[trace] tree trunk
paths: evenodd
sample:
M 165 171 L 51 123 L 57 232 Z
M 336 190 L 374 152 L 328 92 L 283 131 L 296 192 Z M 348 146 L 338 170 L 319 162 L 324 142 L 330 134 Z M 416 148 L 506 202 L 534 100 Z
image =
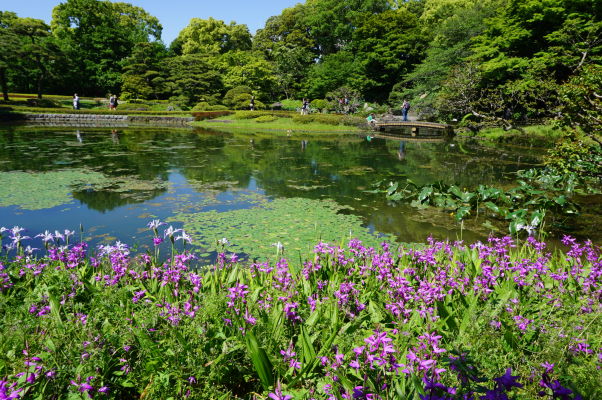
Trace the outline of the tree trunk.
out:
M 0 70 L 0 84 L 2 88 L 3 98 L 4 101 L 9 101 L 8 88 L 8 86 L 6 76 L 6 71 L 3 67 Z
M 42 99 L 42 84 L 44 76 L 45 71 L 39 56 L 36 57 L 36 62 L 38 66 L 39 74 L 38 72 L 37 83 L 37 97 L 38 99 Z
M 42 99 L 42 86 L 43 78 L 41 73 L 38 77 L 37 82 L 37 97 L 38 99 Z

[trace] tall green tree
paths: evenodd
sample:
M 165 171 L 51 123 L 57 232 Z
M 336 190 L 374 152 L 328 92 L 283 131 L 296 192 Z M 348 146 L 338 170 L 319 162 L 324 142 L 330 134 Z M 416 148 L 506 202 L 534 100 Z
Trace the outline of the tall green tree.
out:
M 132 98 L 151 99 L 151 98 L 158 99 L 164 95 L 166 88 L 166 73 L 163 67 L 163 60 L 167 58 L 168 52 L 162 42 L 151 42 L 149 43 L 141 42 L 136 44 L 130 56 L 123 61 L 123 84 L 121 88 L 121 97 L 124 99 Z
M 214 58 L 198 54 L 189 54 L 165 59 L 165 66 L 168 72 L 166 83 L 168 88 L 168 91 L 174 95 L 174 101 L 185 107 L 190 107 L 201 101 L 205 101 L 211 103 L 215 103 L 223 91 L 223 85 L 221 75 L 215 65 Z
M 381 102 L 386 101 L 395 83 L 402 79 L 412 70 L 415 65 L 423 59 L 427 41 L 422 35 L 418 22 L 418 17 L 405 8 L 390 10 L 368 16 L 353 33 L 353 42 L 349 46 L 355 54 L 356 61 L 362 68 L 362 83 L 361 88 L 367 100 Z
M 0 84 L 2 91 L 4 101 L 9 101 L 8 76 L 9 70 L 14 67 L 17 59 L 16 55 L 20 49 L 20 43 L 19 38 L 13 30 L 11 29 L 13 24 L 17 19 L 17 15 L 13 12 L 5 11 L 0 11 Z
M 353 33 L 362 23 L 365 19 L 374 14 L 378 14 L 390 9 L 391 5 L 388 0 L 349 0 L 345 1 L 333 0 L 307 0 L 306 5 L 307 9 L 304 22 L 313 40 L 316 52 L 321 56 L 335 53 L 342 49 L 346 48 L 353 39 Z
M 76 90 L 99 95 L 117 91 L 121 82 L 121 62 L 129 56 L 137 43 L 160 40 L 162 28 L 157 18 L 152 16 L 142 9 L 127 3 L 115 3 L 105 0 L 68 0 L 54 8 L 51 26 L 53 34 L 59 39 L 61 46 L 69 58 L 70 76 L 70 85 L 64 90 Z
M 217 61 L 219 68 L 223 75 L 222 79 L 226 90 L 239 86 L 247 86 L 251 88 L 254 95 L 259 99 L 266 99 L 273 95 L 277 82 L 275 77 L 273 64 L 267 61 L 260 52 L 246 51 L 230 51 L 220 56 Z
M 45 88 L 44 85 L 52 72 L 53 65 L 56 65 L 62 61 L 61 52 L 57 44 L 50 35 L 50 27 L 42 20 L 30 18 L 18 18 L 14 23 L 12 27 L 13 31 L 21 38 L 21 47 L 20 52 L 22 56 L 21 63 L 22 69 L 24 74 L 33 78 L 32 81 L 35 82 L 35 90 L 39 99 L 41 99 Z
M 172 50 L 177 54 L 193 54 L 214 55 L 223 54 L 230 51 L 241 50 L 250 50 L 252 45 L 251 35 L 246 25 L 232 22 L 227 26 L 224 21 L 211 18 L 207 19 L 192 18 L 189 24 L 182 30 L 174 41 L 171 46 Z
M 266 22 L 265 27 L 258 30 L 253 39 L 253 48 L 263 53 L 264 57 L 274 65 L 275 80 L 280 91 L 287 98 L 294 97 L 301 88 L 301 83 L 306 76 L 310 67 L 315 64 L 315 60 L 318 56 L 314 42 L 304 22 L 306 17 L 307 7 L 300 3 L 293 7 L 284 9 L 280 15 L 270 17 Z
M 391 92 L 389 100 L 392 104 L 400 104 L 404 98 L 413 99 L 413 107 L 423 114 L 435 119 L 439 117 L 437 104 L 441 105 L 453 94 L 444 87 L 445 82 L 453 83 L 452 93 L 462 81 L 472 84 L 480 85 L 480 81 L 475 83 L 472 79 L 465 80 L 459 79 L 466 71 L 462 71 L 461 76 L 457 75 L 458 70 L 464 69 L 469 65 L 471 69 L 476 65 L 472 63 L 467 64 L 465 60 L 472 54 L 473 39 L 487 30 L 486 20 L 497 13 L 501 2 L 497 0 L 462 0 L 446 2 L 439 0 L 426 0 L 425 5 L 425 10 L 419 19 L 419 25 L 422 30 L 422 38 L 432 38 L 426 50 L 426 57 L 410 72 L 402 77 Z M 459 94 L 465 90 L 470 92 L 478 87 L 463 88 Z M 445 97 L 440 99 L 440 93 Z
M 593 62 L 601 57 L 599 43 L 600 28 L 599 23 L 602 13 L 602 3 L 598 1 L 584 0 L 508 0 L 506 4 L 495 17 L 488 19 L 488 29 L 475 39 L 474 54 L 473 58 L 481 63 L 485 83 L 497 85 L 518 79 L 528 72 L 534 75 L 550 76 L 559 82 L 565 81 L 579 63 L 579 59 L 583 56 L 582 51 Z M 561 47 L 572 52 L 576 62 L 568 62 L 557 49 L 560 42 L 565 42 Z M 579 39 L 580 34 L 590 38 L 583 41 Z M 579 41 L 583 46 L 572 48 Z M 573 45 L 568 39 L 574 39 Z

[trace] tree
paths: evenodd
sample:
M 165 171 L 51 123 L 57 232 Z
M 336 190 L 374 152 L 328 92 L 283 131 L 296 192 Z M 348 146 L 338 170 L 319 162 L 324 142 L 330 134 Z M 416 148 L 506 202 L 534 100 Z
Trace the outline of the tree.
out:
M 112 3 L 106 0 L 68 0 L 54 8 L 51 26 L 53 34 L 58 38 L 61 46 L 69 58 L 70 76 L 65 80 L 71 83 L 64 90 L 76 90 L 103 95 L 109 92 L 115 92 L 120 87 L 121 77 L 121 62 L 130 55 L 136 43 L 160 40 L 162 28 L 157 18 L 152 16 L 141 8 L 125 3 Z
M 41 20 L 30 18 L 19 18 L 13 22 L 12 30 L 23 39 L 21 40 L 22 46 L 19 52 L 23 55 L 22 64 L 22 69 L 26 75 L 33 75 L 38 99 L 42 98 L 44 83 L 51 72 L 52 65 L 61 60 L 61 53 L 59 48 L 50 35 L 50 27 Z
M 339 51 L 339 52 L 325 56 L 321 62 L 314 65 L 309 71 L 304 83 L 304 91 L 306 96 L 313 99 L 317 98 L 321 99 L 325 98 L 327 93 L 343 86 L 348 86 L 353 89 L 361 91 L 363 82 L 362 66 L 357 63 L 353 54 L 347 51 Z
M 213 56 L 231 51 L 240 50 L 250 50 L 252 45 L 251 36 L 247 26 L 243 24 L 236 24 L 234 21 L 227 25 L 222 21 L 211 18 L 207 19 L 192 18 L 188 26 L 182 30 L 172 44 L 172 50 L 178 54 L 200 54 Z
M 201 101 L 206 101 L 214 104 L 224 88 L 219 71 L 215 68 L 213 59 L 204 55 L 194 54 L 187 54 L 166 59 L 165 63 L 168 74 L 166 82 L 169 91 L 177 97 L 177 102 L 185 107 L 189 107 L 194 105 Z
M 509 0 L 496 16 L 487 20 L 488 27 L 486 31 L 475 39 L 473 59 L 481 63 L 485 83 L 498 85 L 510 80 L 520 79 L 525 73 L 530 72 L 531 76 L 552 77 L 558 82 L 565 81 L 579 63 L 570 62 L 566 66 L 562 60 L 562 52 L 552 51 L 558 45 L 558 41 L 572 37 L 577 42 L 583 42 L 577 38 L 582 34 L 589 38 L 573 51 L 579 61 L 579 53 L 586 48 L 596 48 L 599 56 L 600 47 L 593 38 L 601 33 L 599 23 L 602 12 L 601 2 L 586 0 L 567 1 L 563 0 Z M 585 54 L 593 55 L 588 49 Z
M 162 66 L 162 61 L 166 58 L 168 54 L 167 50 L 163 44 L 159 42 L 154 42 L 146 43 L 142 42 L 136 44 L 130 56 L 123 61 L 123 84 L 121 90 L 121 97 L 125 99 L 130 98 L 157 99 L 163 95 L 165 91 L 165 82 L 166 74 Z
M 280 15 L 271 17 L 267 20 L 264 28 L 258 30 L 253 39 L 253 48 L 261 52 L 267 60 L 273 63 L 276 83 L 280 91 L 288 98 L 293 97 L 301 88 L 301 82 L 307 75 L 307 71 L 316 62 L 314 61 L 318 56 L 314 43 L 304 22 L 307 8 L 304 4 L 298 4 L 293 7 L 284 9 Z
M 8 88 L 8 76 L 7 76 L 9 69 L 13 67 L 17 57 L 15 57 L 20 48 L 20 44 L 18 36 L 11 29 L 13 22 L 17 19 L 17 15 L 15 13 L 6 11 L 0 11 L 0 49 L 2 49 L 0 52 L 0 84 L 2 91 L 4 101 L 9 101 Z
M 356 57 L 356 61 L 362 68 L 363 91 L 365 98 L 371 101 L 383 102 L 387 99 L 394 84 L 410 72 L 415 64 L 421 61 L 427 43 L 422 37 L 417 21 L 417 17 L 403 7 L 398 10 L 390 10 L 367 17 L 353 34 L 353 42 L 349 45 Z
M 305 16 L 304 23 L 314 43 L 315 49 L 319 56 L 323 56 L 335 53 L 344 48 L 352 41 L 353 33 L 362 23 L 365 19 L 371 15 L 381 13 L 391 8 L 388 0 L 349 0 L 345 1 L 333 0 L 307 0 L 306 5 L 307 9 Z
M 254 95 L 258 98 L 266 98 L 273 93 L 276 83 L 273 65 L 263 58 L 260 52 L 244 51 L 231 51 L 220 56 L 218 62 L 219 68 L 223 75 L 223 82 L 226 89 L 232 88 L 243 85 L 251 88 Z
M 444 89 L 443 84 L 457 67 L 463 65 L 468 56 L 472 55 L 472 39 L 486 31 L 486 19 L 496 15 L 498 7 L 497 1 L 487 1 L 465 0 L 454 2 L 444 3 L 440 1 L 428 0 L 425 5 L 426 9 L 424 14 L 420 18 L 420 24 L 423 30 L 430 29 L 430 32 L 424 32 L 423 37 L 433 37 L 426 51 L 426 57 L 409 73 L 402 78 L 391 92 L 389 100 L 392 104 L 400 104 L 404 98 L 413 98 L 413 108 L 423 114 L 436 119 L 439 115 L 435 105 L 438 100 L 439 93 Z
M 579 128 L 602 148 L 602 66 L 598 65 L 590 65 L 583 68 L 580 73 L 574 76 L 564 85 L 560 89 L 561 98 L 563 102 L 562 111 L 562 124 L 575 128 Z

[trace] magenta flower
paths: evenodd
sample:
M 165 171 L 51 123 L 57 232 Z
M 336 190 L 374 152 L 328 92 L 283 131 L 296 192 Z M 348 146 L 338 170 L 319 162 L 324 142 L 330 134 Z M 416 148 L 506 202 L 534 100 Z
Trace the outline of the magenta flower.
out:
M 294 397 L 290 395 L 286 395 L 282 393 L 280 381 L 278 381 L 274 391 L 268 394 L 268 397 L 273 400 L 290 400 Z

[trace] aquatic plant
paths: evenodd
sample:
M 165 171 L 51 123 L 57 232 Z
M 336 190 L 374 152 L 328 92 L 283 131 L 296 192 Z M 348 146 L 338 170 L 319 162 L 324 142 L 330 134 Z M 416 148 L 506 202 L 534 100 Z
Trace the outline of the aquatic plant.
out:
M 458 222 L 481 216 L 485 218 L 488 227 L 494 228 L 490 221 L 506 221 L 508 232 L 514 235 L 524 230 L 531 237 L 536 231 L 553 228 L 556 219 L 576 216 L 579 212 L 579 205 L 570 199 L 578 186 L 575 177 L 532 169 L 517 172 L 518 185 L 508 190 L 486 185 L 480 185 L 474 190 L 461 189 L 456 185 L 450 185 L 439 182 L 434 184 L 418 185 L 409 179 L 399 182 L 379 182 L 375 184 L 376 190 L 367 191 L 373 193 L 384 192 L 388 199 L 397 202 L 407 202 L 417 208 L 437 207 L 451 213 Z M 546 218 L 549 223 L 546 227 Z
M 37 210 L 51 208 L 69 203 L 82 194 L 91 191 L 106 191 L 116 193 L 122 197 L 138 201 L 146 200 L 152 193 L 165 189 L 168 185 L 159 179 L 151 180 L 144 180 L 134 177 L 125 176 L 119 177 L 112 177 L 93 170 L 82 168 L 73 168 L 75 169 L 40 172 L 26 172 L 20 171 L 0 172 L 0 207 L 15 206 L 25 210 Z
M 172 398 L 355 399 L 418 398 L 422 399 L 601 398 L 602 371 L 602 253 L 600 247 L 564 236 L 565 250 L 551 253 L 543 242 L 530 238 L 521 244 L 508 236 L 471 244 L 431 241 L 421 249 L 365 246 L 354 238 L 343 247 L 319 242 L 301 264 L 280 257 L 276 262 L 242 263 L 228 251 L 229 239 L 220 238 L 218 262 L 199 271 L 194 256 L 187 252 L 175 253 L 163 263 L 148 253 L 137 254 L 121 242 L 91 250 L 82 242 L 66 244 L 73 232 L 45 232 L 38 238 L 45 242 L 44 250 L 32 250 L 27 233 L 22 227 L 0 228 L 3 253 L 0 262 L 0 321 L 4 334 L 0 336 L 0 398 Z M 148 226 L 158 239 L 186 240 L 184 235 L 154 219 Z
M 355 237 L 374 247 L 381 241 L 391 237 L 373 232 L 362 226 L 362 220 L 357 216 L 342 213 L 346 208 L 330 200 L 315 200 L 299 198 L 287 198 L 270 201 L 255 196 L 249 199 L 253 202 L 254 207 L 224 212 L 219 212 L 215 210 L 191 213 L 181 212 L 169 218 L 170 222 L 182 222 L 185 228 L 195 240 L 195 245 L 202 247 L 207 251 L 216 251 L 215 241 L 224 236 L 228 237 L 232 243 L 230 250 L 246 254 L 251 258 L 261 259 L 274 258 L 275 252 L 270 243 L 280 242 L 284 245 L 287 254 L 298 258 L 302 254 L 306 254 L 312 247 L 315 242 L 320 240 L 338 243 Z

